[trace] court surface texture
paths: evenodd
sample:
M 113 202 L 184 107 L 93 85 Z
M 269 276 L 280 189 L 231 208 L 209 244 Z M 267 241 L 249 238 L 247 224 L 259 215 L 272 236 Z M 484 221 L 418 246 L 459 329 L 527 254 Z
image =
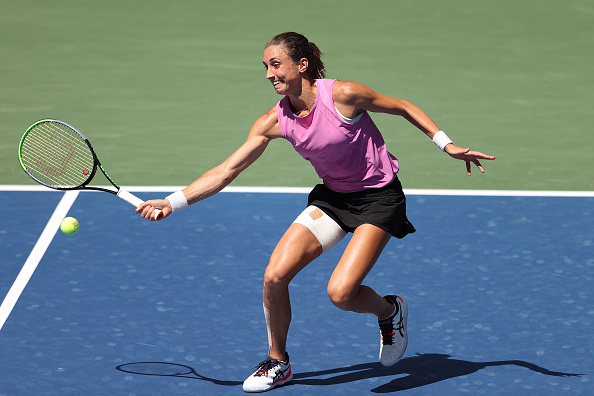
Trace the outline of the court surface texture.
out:
M 401 240 L 392 239 L 365 282 L 382 294 L 400 294 L 409 301 L 409 346 L 402 360 L 391 368 L 378 364 L 379 331 L 374 316 L 340 311 L 326 298 L 326 283 L 347 239 L 305 268 L 290 285 L 294 313 L 287 346 L 295 378 L 292 383 L 269 393 L 276 395 L 400 394 L 405 395 L 563 395 L 592 394 L 594 387 L 594 290 L 594 233 L 591 220 L 594 203 L 593 196 L 519 196 L 493 191 L 488 195 L 437 195 L 420 192 L 408 194 L 408 214 L 418 232 Z M 136 215 L 130 205 L 108 194 L 87 192 L 78 193 L 67 213 L 80 221 L 79 233 L 69 237 L 57 231 L 0 333 L 0 395 L 241 395 L 243 381 L 266 355 L 267 342 L 261 302 L 261 286 L 266 262 L 280 236 L 306 204 L 306 192 L 253 192 L 248 189 L 231 189 L 160 222 L 149 222 Z M 5 188 L 0 195 L 5 210 L 0 226 L 0 295 L 3 299 L 65 194 L 38 189 L 22 190 Z M 166 192 L 139 192 L 141 199 L 164 196 Z

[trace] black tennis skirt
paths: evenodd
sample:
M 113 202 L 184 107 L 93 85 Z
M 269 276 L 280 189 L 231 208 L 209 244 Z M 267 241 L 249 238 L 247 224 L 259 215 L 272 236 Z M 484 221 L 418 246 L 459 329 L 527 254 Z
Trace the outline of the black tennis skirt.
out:
M 347 232 L 353 232 L 361 224 L 372 224 L 388 232 L 398 239 L 416 231 L 414 227 L 409 221 L 406 215 L 406 199 L 399 180 L 397 176 L 392 183 L 384 187 L 367 189 L 359 192 L 345 193 L 335 192 L 323 184 L 316 185 L 310 193 L 308 199 L 308 205 L 313 205 L 321 209 L 332 218 Z

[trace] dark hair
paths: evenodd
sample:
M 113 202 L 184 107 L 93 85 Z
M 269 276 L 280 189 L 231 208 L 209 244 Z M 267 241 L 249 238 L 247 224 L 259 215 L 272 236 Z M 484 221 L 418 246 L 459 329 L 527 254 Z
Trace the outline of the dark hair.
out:
M 283 45 L 287 53 L 293 62 L 298 63 L 301 59 L 306 58 L 309 64 L 307 71 L 308 80 L 312 81 L 316 79 L 325 78 L 325 66 L 321 59 L 322 54 L 318 47 L 313 43 L 308 41 L 306 37 L 298 33 L 292 32 L 286 32 L 277 35 L 268 41 L 265 47 L 266 48 L 272 45 Z

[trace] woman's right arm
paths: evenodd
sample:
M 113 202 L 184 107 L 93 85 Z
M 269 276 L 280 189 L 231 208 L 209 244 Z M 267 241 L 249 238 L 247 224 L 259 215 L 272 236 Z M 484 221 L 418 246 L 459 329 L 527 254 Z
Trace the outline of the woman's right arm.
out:
M 238 175 L 260 157 L 271 140 L 281 136 L 277 115 L 276 107 L 274 107 L 256 120 L 249 133 L 247 140 L 230 156 L 224 162 L 208 171 L 182 190 L 189 205 L 207 198 L 217 193 L 232 182 Z M 171 203 L 166 199 L 150 200 L 143 203 L 136 209 L 136 213 L 141 213 L 143 218 L 152 219 L 154 208 L 161 209 L 163 219 L 172 213 Z

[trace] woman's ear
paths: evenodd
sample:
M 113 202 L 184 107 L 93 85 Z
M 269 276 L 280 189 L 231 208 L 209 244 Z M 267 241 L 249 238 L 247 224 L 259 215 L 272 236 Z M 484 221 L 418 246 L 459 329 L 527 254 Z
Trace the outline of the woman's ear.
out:
M 299 72 L 302 73 L 306 73 L 309 65 L 307 58 L 302 58 L 299 62 Z

